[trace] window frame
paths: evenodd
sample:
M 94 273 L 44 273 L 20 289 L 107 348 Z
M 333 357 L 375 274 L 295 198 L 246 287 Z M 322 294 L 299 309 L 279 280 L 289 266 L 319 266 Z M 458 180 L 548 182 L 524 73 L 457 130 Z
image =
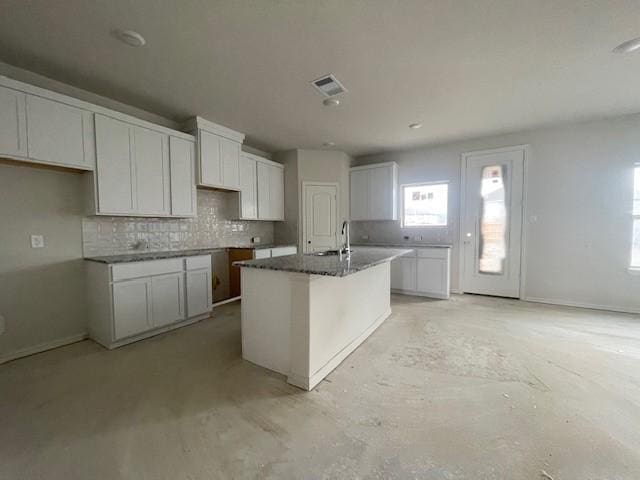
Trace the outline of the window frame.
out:
M 445 229 L 450 227 L 450 217 L 449 213 L 450 209 L 450 180 L 443 180 L 439 181 L 420 182 L 401 184 L 399 189 L 400 199 L 399 205 L 400 207 L 400 225 L 402 229 Z M 405 187 L 411 187 L 432 186 L 435 185 L 446 185 L 447 189 L 447 201 L 446 220 L 446 224 L 442 225 L 405 225 L 405 212 L 404 208 L 405 198 Z
M 633 179 L 632 189 L 633 193 L 632 198 L 631 225 L 632 229 L 631 230 L 631 249 L 629 261 L 629 270 L 635 273 L 636 272 L 640 273 L 640 264 L 635 265 L 631 262 L 633 262 L 634 238 L 633 238 L 635 222 L 637 221 L 640 222 L 640 211 L 636 212 L 635 209 L 635 205 L 636 199 L 635 195 L 636 185 L 635 186 L 636 173 L 640 173 L 640 162 L 633 165 L 632 175 Z

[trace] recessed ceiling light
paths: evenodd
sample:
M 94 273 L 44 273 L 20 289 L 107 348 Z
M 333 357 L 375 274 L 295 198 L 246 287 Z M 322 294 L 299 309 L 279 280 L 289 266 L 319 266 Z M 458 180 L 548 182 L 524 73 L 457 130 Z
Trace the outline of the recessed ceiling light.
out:
M 336 146 L 336 143 L 332 141 L 328 141 L 323 143 L 323 146 L 328 147 L 332 147 Z
M 414 129 L 418 129 L 422 127 L 422 124 L 420 123 L 413 123 L 409 125 L 409 128 Z
M 640 51 L 640 37 L 638 37 L 627 41 L 615 47 L 613 50 L 614 53 L 632 53 Z
M 337 106 L 340 104 L 340 100 L 339 100 L 335 98 L 328 98 L 322 101 L 323 105 L 328 106 Z
M 142 35 L 137 32 L 130 30 L 117 30 L 113 33 L 118 39 L 130 46 L 135 47 L 140 47 L 146 45 L 146 40 Z

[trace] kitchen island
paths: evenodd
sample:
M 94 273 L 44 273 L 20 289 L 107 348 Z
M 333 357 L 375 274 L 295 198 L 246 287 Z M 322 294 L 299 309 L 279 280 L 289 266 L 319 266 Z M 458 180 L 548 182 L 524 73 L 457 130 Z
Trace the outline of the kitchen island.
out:
M 359 247 L 349 257 L 333 255 L 292 255 L 275 258 L 237 262 L 242 271 L 242 355 L 246 360 L 287 376 L 288 383 L 310 391 L 365 340 L 391 314 L 390 301 L 390 261 L 411 251 L 406 249 Z

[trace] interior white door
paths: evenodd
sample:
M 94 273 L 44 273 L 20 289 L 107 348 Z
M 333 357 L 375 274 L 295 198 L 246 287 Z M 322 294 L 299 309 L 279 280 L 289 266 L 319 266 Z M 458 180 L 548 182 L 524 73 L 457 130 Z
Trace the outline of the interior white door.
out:
M 334 249 L 337 249 L 337 237 L 336 233 L 337 225 L 337 185 L 323 185 L 305 184 L 303 188 L 305 204 L 304 213 L 304 238 L 303 240 L 305 253 Z
M 522 219 L 522 206 L 524 182 L 524 148 L 515 148 L 492 152 L 464 155 L 463 160 L 464 182 L 463 186 L 464 196 L 461 230 L 462 234 L 463 264 L 462 286 L 463 292 L 519 298 L 520 292 Z

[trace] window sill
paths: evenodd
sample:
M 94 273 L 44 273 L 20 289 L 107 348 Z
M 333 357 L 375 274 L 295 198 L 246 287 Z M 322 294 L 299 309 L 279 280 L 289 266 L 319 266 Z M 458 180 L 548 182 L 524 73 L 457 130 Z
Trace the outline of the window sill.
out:
M 640 267 L 629 267 L 627 270 L 630 275 L 640 275 Z

